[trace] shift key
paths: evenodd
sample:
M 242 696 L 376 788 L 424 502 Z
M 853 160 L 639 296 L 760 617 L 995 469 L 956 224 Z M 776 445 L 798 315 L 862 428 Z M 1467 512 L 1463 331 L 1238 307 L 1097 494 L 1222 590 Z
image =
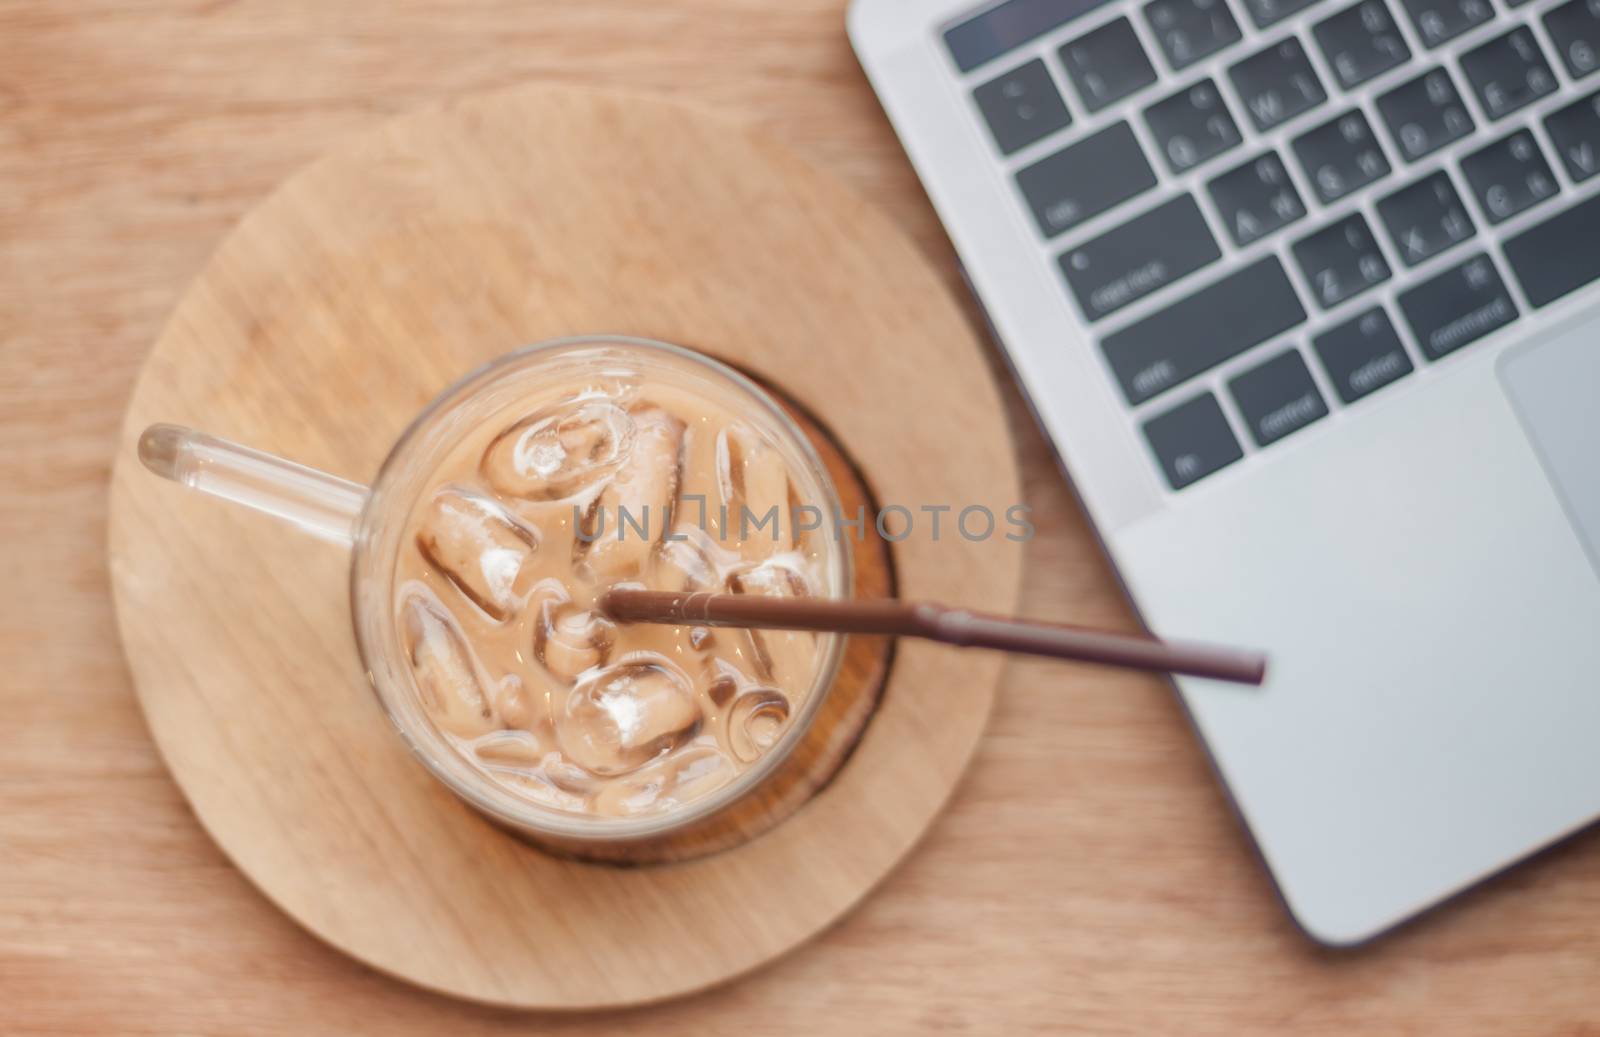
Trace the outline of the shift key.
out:
M 1307 316 L 1277 257 L 1270 255 L 1103 339 L 1103 351 L 1129 403 L 1136 405 L 1218 364 L 1303 322 Z
M 1192 196 L 1185 193 L 1126 223 L 1061 255 L 1060 268 L 1088 320 L 1098 319 L 1181 278 L 1221 257 L 1220 250 Z
M 1516 236 L 1504 244 L 1505 254 L 1531 305 L 1540 308 L 1600 278 L 1600 197 L 1592 196 L 1571 209 Z

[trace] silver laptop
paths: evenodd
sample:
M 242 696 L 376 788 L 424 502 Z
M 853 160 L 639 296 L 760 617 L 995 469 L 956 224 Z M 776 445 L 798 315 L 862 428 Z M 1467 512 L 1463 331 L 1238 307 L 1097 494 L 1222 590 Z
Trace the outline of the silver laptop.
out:
M 1274 668 L 1263 692 L 1182 680 L 1180 691 L 1294 918 L 1317 941 L 1343 945 L 1365 940 L 1600 818 L 1600 0 L 1003 0 L 854 0 L 848 27 L 857 52 L 957 248 L 972 286 L 1144 618 L 1155 631 L 1269 649 Z

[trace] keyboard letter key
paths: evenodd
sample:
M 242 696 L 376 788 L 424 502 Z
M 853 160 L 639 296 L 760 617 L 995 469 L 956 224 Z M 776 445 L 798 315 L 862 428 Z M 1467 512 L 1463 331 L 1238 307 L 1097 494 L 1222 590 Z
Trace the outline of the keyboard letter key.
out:
M 1553 144 L 1574 182 L 1583 182 L 1600 172 L 1600 91 L 1554 112 L 1546 118 L 1545 125 Z
M 1321 104 L 1327 96 L 1298 39 L 1292 36 L 1231 66 L 1229 75 L 1257 130 L 1264 132 Z
M 1411 267 L 1466 240 L 1474 234 L 1475 228 L 1447 174 L 1439 171 L 1380 200 L 1377 204 L 1378 212 L 1405 265 Z
M 1354 212 L 1339 221 L 1296 241 L 1292 247 L 1293 253 L 1321 308 L 1328 309 L 1389 279 L 1391 272 L 1361 212 Z
M 1258 28 L 1266 28 L 1313 4 L 1319 0 L 1243 0 L 1245 8 Z
M 1556 79 L 1531 31 L 1526 27 L 1518 27 L 1510 32 L 1461 55 L 1460 66 L 1492 120 L 1498 119 L 1556 91 Z
M 1321 21 L 1313 29 L 1314 36 L 1343 89 L 1349 90 L 1408 60 L 1411 54 L 1382 0 L 1365 1 Z
M 1268 152 L 1211 180 L 1208 186 L 1221 219 L 1238 246 L 1243 247 L 1305 216 L 1306 210 L 1278 154 Z
M 1363 113 L 1358 108 L 1302 134 L 1292 142 L 1293 149 L 1319 200 L 1328 204 L 1387 175 L 1390 167 Z
M 1156 74 L 1127 18 L 1119 18 L 1060 48 L 1058 54 L 1086 108 L 1091 112 L 1096 112 L 1156 81 Z
M 1180 174 L 1239 144 L 1242 138 L 1213 82 L 1208 79 L 1194 84 L 1184 90 L 1145 109 L 1146 122 L 1173 173 Z
M 1435 69 L 1379 96 L 1376 103 L 1383 118 L 1406 160 L 1415 161 L 1472 132 L 1474 125 L 1447 71 L 1441 67 Z
M 1600 70 L 1600 0 L 1571 0 L 1544 15 L 1544 24 L 1571 77 L 1576 80 Z
M 1145 17 L 1173 68 L 1179 71 L 1241 39 L 1240 30 L 1224 0 L 1152 0 L 1144 6 Z
M 1432 48 L 1492 19 L 1495 14 L 1488 0 L 1401 0 L 1425 46 Z
M 1461 169 L 1492 223 L 1499 223 L 1556 195 L 1558 190 L 1556 179 L 1537 142 L 1527 129 L 1522 129 L 1463 158 Z

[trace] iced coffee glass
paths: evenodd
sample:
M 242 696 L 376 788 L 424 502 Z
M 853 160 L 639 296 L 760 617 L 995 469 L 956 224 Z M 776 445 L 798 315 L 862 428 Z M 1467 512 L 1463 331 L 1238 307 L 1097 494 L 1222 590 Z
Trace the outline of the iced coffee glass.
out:
M 140 441 L 145 464 L 171 479 L 264 510 L 352 548 L 351 611 L 363 666 L 386 714 L 423 765 L 460 798 L 506 828 L 569 851 L 642 844 L 708 821 L 757 789 L 787 757 L 817 714 L 839 669 L 843 638 L 829 634 L 613 624 L 597 610 L 596 598 L 611 587 L 845 597 L 852 571 L 834 486 L 809 441 L 779 405 L 756 384 L 718 361 L 668 344 L 624 337 L 585 337 L 534 345 L 490 363 L 451 386 L 410 423 L 367 488 L 186 429 L 156 425 Z

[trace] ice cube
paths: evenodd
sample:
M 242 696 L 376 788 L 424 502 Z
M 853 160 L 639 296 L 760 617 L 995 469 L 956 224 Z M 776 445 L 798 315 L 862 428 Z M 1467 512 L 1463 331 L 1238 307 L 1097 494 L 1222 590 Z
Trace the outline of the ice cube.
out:
M 729 545 L 738 544 L 746 557 L 761 558 L 792 547 L 796 541 L 792 511 L 792 492 L 787 465 L 778 451 L 747 426 L 736 424 L 720 430 L 716 445 L 716 460 L 719 488 L 728 511 L 728 527 L 723 532 L 723 538 Z
M 633 446 L 627 458 L 597 498 L 592 542 L 585 547 L 586 570 L 598 581 L 608 583 L 639 574 L 654 547 L 670 525 L 680 477 L 684 423 L 658 406 L 645 404 L 633 410 Z
M 749 634 L 756 667 L 762 677 L 780 687 L 795 691 L 808 685 L 815 667 L 816 635 L 806 631 L 750 630 Z M 754 594 L 772 597 L 802 597 L 810 595 L 810 588 L 804 575 L 782 558 L 773 558 L 736 571 L 728 578 L 728 589 L 735 594 Z
M 401 623 L 404 646 L 412 666 L 416 686 L 425 711 L 441 730 L 462 737 L 477 737 L 500 726 L 480 668 L 455 620 L 429 592 L 420 590 L 408 595 L 403 606 Z
M 605 661 L 616 639 L 616 627 L 611 621 L 597 612 L 581 609 L 569 602 L 546 601 L 541 604 L 534 634 L 534 655 L 552 675 L 563 681 L 572 681 L 585 671 Z
M 747 763 L 754 762 L 776 743 L 787 725 L 791 710 L 789 699 L 779 690 L 763 687 L 746 691 L 733 700 L 727 711 L 725 737 L 729 749 L 738 760 Z
M 804 573 L 793 564 L 790 558 L 773 558 L 751 565 L 741 567 L 729 574 L 728 583 L 731 592 L 739 594 L 753 594 L 771 597 L 808 597 L 811 593 L 809 583 Z
M 564 813 L 577 814 L 589 814 L 587 795 L 570 791 L 552 780 L 547 774 L 539 771 L 528 772 L 500 770 L 495 773 L 496 779 L 510 787 L 521 796 L 541 806 Z
M 588 795 L 598 788 L 600 782 L 593 774 L 565 758 L 558 752 L 552 751 L 545 756 L 542 762 L 543 771 L 548 780 L 555 786 L 573 794 Z
M 589 396 L 566 400 L 537 412 L 512 425 L 493 440 L 480 460 L 480 474 L 497 492 L 531 500 L 554 500 L 575 496 L 594 487 L 617 471 L 630 455 L 635 437 L 633 418 L 614 402 Z
M 501 730 L 493 732 L 474 741 L 471 746 L 472 751 L 486 767 L 492 770 L 532 771 L 539 768 L 547 750 L 532 733 L 524 730 Z
M 729 659 L 715 656 L 707 656 L 704 666 L 705 693 L 717 710 L 723 710 L 742 692 L 760 686 L 758 682 L 749 676 Z M 723 636 L 747 637 L 747 632 L 742 630 L 724 630 Z
M 417 545 L 424 558 L 470 600 L 494 620 L 503 622 L 516 612 L 526 598 L 533 578 L 529 558 L 538 549 L 539 533 L 515 518 L 490 497 L 454 487 L 445 487 L 434 496 L 416 535 Z
M 715 583 L 715 572 L 706 553 L 689 540 L 674 540 L 663 542 L 653 590 L 698 590 L 707 589 Z M 681 530 L 675 535 L 685 535 Z
M 472 742 L 470 747 L 479 764 L 497 779 L 538 804 L 569 812 L 586 813 L 588 798 L 599 784 L 595 777 L 563 759 L 559 753 L 549 749 L 546 742 L 528 731 L 506 730 L 490 733 Z
M 653 590 L 690 591 L 717 589 L 723 581 L 720 574 L 742 564 L 744 560 L 737 552 L 725 549 L 718 544 L 710 530 L 699 527 L 697 516 L 689 516 L 686 523 L 681 516 L 671 539 L 662 543 L 651 586 Z
M 541 719 L 537 701 L 520 676 L 508 673 L 500 682 L 493 695 L 493 704 L 496 713 L 507 726 L 529 732 L 539 725 Z
M 607 783 L 594 796 L 592 807 L 595 813 L 610 816 L 631 816 L 665 810 L 700 798 L 731 781 L 737 773 L 733 763 L 716 748 L 708 745 L 690 745 L 645 768 Z
M 638 653 L 623 661 L 588 673 L 574 686 L 556 720 L 556 736 L 561 749 L 569 759 L 596 775 L 611 776 L 633 771 L 688 740 L 700 726 L 701 714 L 687 677 L 665 657 L 652 653 Z

